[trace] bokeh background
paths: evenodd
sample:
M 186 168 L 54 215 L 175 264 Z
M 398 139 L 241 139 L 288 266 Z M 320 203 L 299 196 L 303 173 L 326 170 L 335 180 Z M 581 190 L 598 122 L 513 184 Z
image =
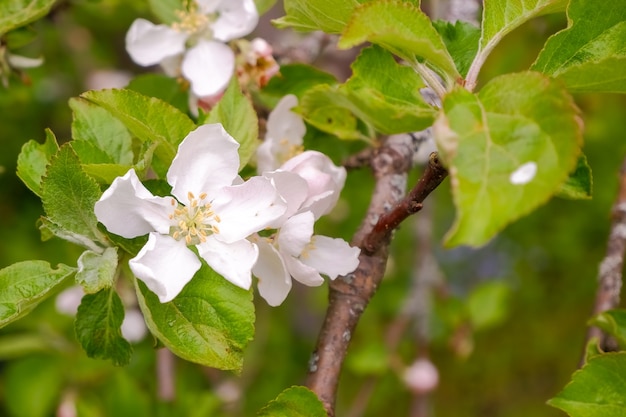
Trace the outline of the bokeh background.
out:
M 620 95 L 576 95 L 585 120 L 585 152 L 593 171 L 593 199 L 585 201 L 554 199 L 509 227 L 482 250 L 464 248 L 444 249 L 440 243 L 454 215 L 447 181 L 428 198 L 426 209 L 397 232 L 385 281 L 363 317 L 353 340 L 341 381 L 337 412 L 339 416 L 408 416 L 417 399 L 402 380 L 402 370 L 418 357 L 428 357 L 439 370 L 439 385 L 429 396 L 416 396 L 428 415 L 442 417 L 557 417 L 565 414 L 544 404 L 567 383 L 583 352 L 584 336 L 595 293 L 597 268 L 604 254 L 620 165 L 626 153 L 626 100 Z M 80 416 L 251 416 L 288 386 L 304 383 L 308 363 L 324 313 L 328 288 L 295 287 L 283 306 L 271 309 L 261 299 L 257 304 L 256 336 L 248 350 L 243 372 L 239 375 L 204 368 L 175 359 L 175 399 L 164 398 L 158 391 L 155 342 L 149 335 L 137 343 L 131 364 L 123 368 L 86 357 L 74 338 L 72 317 L 58 312 L 53 296 L 24 318 L 0 330 L 0 415 L 11 417 L 71 416 L 74 408 Z M 66 101 L 71 97 L 115 80 L 123 85 L 125 79 L 150 70 L 135 66 L 124 51 L 124 34 L 134 19 L 141 16 L 154 20 L 144 0 L 73 0 L 59 2 L 50 15 L 27 28 L 36 39 L 21 51 L 24 55 L 45 57 L 43 66 L 26 71 L 26 79 L 11 78 L 8 88 L 0 88 L 0 262 L 2 268 L 22 260 L 38 259 L 75 266 L 81 249 L 58 239 L 42 242 L 36 223 L 43 210 L 39 201 L 14 174 L 21 145 L 32 139 L 43 142 L 45 128 L 52 129 L 61 142 L 70 138 L 71 113 Z M 485 81 L 499 74 L 528 69 L 548 36 L 566 25 L 565 15 L 535 19 L 506 37 L 486 63 L 481 79 Z M 360 221 L 370 198 L 372 179 L 367 171 L 351 172 L 337 211 L 318 225 L 317 232 L 350 239 Z M 359 146 L 317 136 L 307 145 L 327 151 L 339 162 Z M 258 31 L 276 42 L 285 41 L 291 45 L 308 40 L 271 28 L 265 15 Z M 327 68 L 339 74 L 347 70 L 342 55 L 328 55 Z M 280 4 L 270 14 L 281 16 Z M 415 181 L 420 172 L 417 167 L 410 180 Z M 431 271 L 426 278 L 416 272 Z

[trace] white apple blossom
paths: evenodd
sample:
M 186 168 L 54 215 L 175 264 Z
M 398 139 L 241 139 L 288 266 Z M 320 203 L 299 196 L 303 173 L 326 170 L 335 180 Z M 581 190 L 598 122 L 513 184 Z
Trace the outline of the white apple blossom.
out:
M 281 99 L 268 118 L 265 140 L 257 149 L 257 172 L 267 176 L 271 176 L 270 172 L 284 171 L 296 174 L 306 181 L 307 189 L 307 195 L 299 207 L 300 212 L 308 210 L 313 212 L 316 219 L 330 212 L 337 202 L 340 192 L 344 185 L 346 177 L 345 168 L 337 166 L 323 153 L 316 151 L 303 151 L 303 138 L 306 131 L 306 127 L 300 115 L 291 111 L 298 103 L 297 97 L 293 95 L 286 95 Z
M 138 64 L 144 66 L 160 64 L 169 75 L 174 76 L 183 75 L 190 83 L 193 94 L 198 97 L 212 96 L 224 90 L 233 74 L 235 66 L 235 54 L 225 42 L 248 35 L 258 24 L 258 12 L 253 0 L 196 0 L 188 2 L 187 10 L 178 12 L 179 21 L 168 26 L 163 24 L 156 25 L 144 19 L 135 19 L 126 36 L 126 49 L 133 60 Z
M 338 201 L 340 193 L 344 186 L 347 174 L 345 168 L 337 166 L 331 161 L 329 157 L 322 153 L 317 151 L 306 151 L 290 159 L 281 166 L 279 170 L 297 174 L 307 182 L 307 196 L 301 206 L 301 211 L 305 209 L 311 211 L 315 215 L 315 219 L 318 219 L 332 210 Z
M 314 221 L 333 210 L 346 179 L 346 169 L 337 166 L 323 153 L 315 151 L 303 151 L 303 138 L 307 128 L 299 115 L 290 110 L 299 104 L 295 95 L 287 95 L 281 99 L 268 118 L 265 140 L 257 150 L 257 172 L 270 179 L 287 204 L 286 212 L 268 226 L 279 230 L 269 237 L 254 236 L 250 239 L 257 243 L 259 250 L 259 257 L 252 271 L 258 279 L 259 294 L 272 306 L 280 305 L 285 299 L 292 286 L 292 278 L 308 286 L 320 286 L 324 281 L 320 274 L 328 275 L 331 279 L 353 272 L 358 265 L 360 249 L 352 247 L 342 239 L 313 235 Z
M 257 172 L 262 173 L 275 170 L 289 159 L 295 156 L 303 151 L 303 138 L 307 129 L 301 117 L 290 110 L 298 105 L 298 98 L 294 95 L 290 94 L 283 97 L 269 115 L 267 122 L 267 129 L 264 141 L 257 149 Z
M 258 257 L 258 248 L 245 238 L 264 228 L 285 213 L 286 205 L 268 178 L 254 177 L 243 183 L 237 174 L 240 162 L 237 150 L 239 145 L 224 129 L 221 124 L 199 126 L 183 140 L 167 173 L 167 181 L 172 187 L 172 197 L 154 196 L 141 184 L 133 168 L 122 177 L 117 177 L 95 205 L 97 219 L 111 232 L 127 238 L 149 234 L 148 242 L 129 263 L 131 270 L 164 302 L 172 300 L 192 278 L 202 264 L 196 255 L 188 246 L 196 246 L 199 255 L 217 272 L 234 284 L 247 290 L 251 282 L 251 270 Z
M 360 249 L 351 246 L 342 239 L 335 239 L 325 236 L 313 235 L 314 216 L 312 212 L 308 211 L 290 217 L 275 235 L 269 238 L 257 237 L 255 240 L 259 248 L 259 258 L 253 268 L 253 273 L 258 279 L 258 289 L 261 296 L 272 306 L 278 306 L 284 301 L 292 285 L 292 278 L 308 286 L 320 286 L 324 281 L 320 274 L 327 275 L 332 280 L 338 276 L 347 274 L 354 271 L 358 265 Z

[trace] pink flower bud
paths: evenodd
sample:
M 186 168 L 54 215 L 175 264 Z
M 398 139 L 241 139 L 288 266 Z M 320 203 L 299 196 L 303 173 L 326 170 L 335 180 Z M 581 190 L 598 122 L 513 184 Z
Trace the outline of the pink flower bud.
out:
M 439 379 L 439 374 L 437 369 L 431 361 L 427 359 L 419 358 L 413 364 L 406 369 L 403 376 L 404 381 L 410 390 L 417 394 L 420 394 L 432 392 L 438 385 Z

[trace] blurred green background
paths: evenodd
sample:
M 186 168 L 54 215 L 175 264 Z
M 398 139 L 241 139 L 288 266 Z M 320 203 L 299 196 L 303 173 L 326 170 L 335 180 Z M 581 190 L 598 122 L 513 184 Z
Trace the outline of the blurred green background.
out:
M 581 357 L 587 320 L 594 301 L 597 267 L 604 254 L 619 168 L 626 153 L 626 98 L 614 95 L 580 95 L 575 97 L 585 117 L 585 151 L 594 174 L 593 200 L 585 201 L 554 200 L 512 225 L 482 250 L 443 249 L 440 242 L 454 215 L 447 181 L 428 199 L 429 210 L 419 213 L 433 224 L 433 237 L 408 223 L 397 233 L 386 278 L 355 333 L 340 385 L 337 416 L 408 416 L 413 396 L 401 379 L 402 366 L 411 364 L 418 353 L 416 341 L 421 333 L 421 348 L 439 369 L 440 384 L 427 400 L 434 417 L 557 417 L 565 414 L 544 404 L 568 382 Z M 282 307 L 268 308 L 261 299 L 257 304 L 257 330 L 241 375 L 216 371 L 175 360 L 176 396 L 172 402 L 157 395 L 156 356 L 150 336 L 137 344 L 130 366 L 117 369 L 108 362 L 88 359 L 75 341 L 71 318 L 56 312 L 54 296 L 35 309 L 29 316 L 0 330 L 0 415 L 15 417 L 73 416 L 65 411 L 75 407 L 79 416 L 251 416 L 288 386 L 304 383 L 308 362 L 325 310 L 327 289 L 296 286 Z M 42 242 L 35 223 L 42 212 L 41 202 L 15 177 L 16 162 L 21 146 L 31 138 L 43 142 L 45 128 L 51 128 L 62 142 L 70 138 L 71 113 L 66 100 L 94 86 L 94 77 L 112 70 L 136 74 L 147 70 L 133 65 L 124 50 L 124 35 L 134 18 L 141 16 L 152 18 L 146 2 L 137 0 L 60 1 L 49 16 L 30 26 L 37 40 L 20 51 L 25 55 L 46 57 L 43 66 L 26 71 L 29 83 L 13 77 L 8 88 L 0 89 L 0 268 L 29 258 L 75 266 L 80 249 L 58 239 Z M 550 16 L 530 22 L 503 40 L 488 61 L 481 77 L 485 81 L 499 74 L 523 70 L 531 64 L 548 35 L 565 26 L 565 16 Z M 433 252 L 444 279 L 433 291 L 433 308 L 427 314 L 427 328 L 407 324 L 396 348 L 388 348 L 389 331 L 399 326 L 398 317 L 411 291 L 419 236 L 428 238 L 424 248 Z M 318 233 L 350 239 L 369 201 L 372 180 L 368 172 L 351 172 L 338 210 L 318 225 Z M 352 151 L 353 146 L 335 141 L 310 143 L 312 147 L 329 150 L 338 159 Z M 364 415 L 357 411 L 367 403 Z

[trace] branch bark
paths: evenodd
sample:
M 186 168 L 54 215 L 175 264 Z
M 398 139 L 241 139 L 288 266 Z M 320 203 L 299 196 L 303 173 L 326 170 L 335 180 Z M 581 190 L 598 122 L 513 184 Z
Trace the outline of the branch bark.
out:
M 371 164 L 376 181 L 374 192 L 365 218 L 351 243 L 362 248 L 359 266 L 353 273 L 330 282 L 329 304 L 318 340 L 316 349 L 311 357 L 307 386 L 318 395 L 330 417 L 334 416 L 335 398 L 342 366 L 351 337 L 364 310 L 380 284 L 384 273 L 388 256 L 388 249 L 393 231 L 403 219 L 418 211 L 427 195 L 445 178 L 445 170 L 438 162 L 436 155 L 432 157 L 423 177 L 409 195 L 404 197 L 408 172 L 415 152 L 414 143 L 388 140 L 372 155 Z
M 593 312 L 594 316 L 608 310 L 616 308 L 619 304 L 622 284 L 622 273 L 626 248 L 626 158 L 620 170 L 620 178 L 618 196 L 612 210 L 612 222 L 607 244 L 607 250 L 606 255 L 599 267 L 598 278 L 598 287 Z M 586 342 L 598 337 L 600 347 L 606 351 L 616 350 L 613 340 L 598 328 L 592 325 L 587 332 Z

